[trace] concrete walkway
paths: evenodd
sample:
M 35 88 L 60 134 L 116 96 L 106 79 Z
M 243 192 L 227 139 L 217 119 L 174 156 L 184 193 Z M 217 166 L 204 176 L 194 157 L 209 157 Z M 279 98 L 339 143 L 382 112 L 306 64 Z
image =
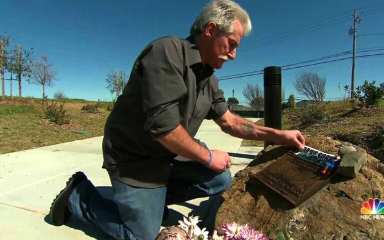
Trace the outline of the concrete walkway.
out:
M 72 220 L 68 224 L 68 226 L 56 227 L 50 224 L 47 216 L 52 201 L 64 186 L 69 177 L 76 171 L 83 171 L 105 197 L 111 197 L 112 190 L 107 173 L 101 168 L 102 162 L 101 142 L 102 137 L 88 139 L 39 148 L 30 150 L 0 155 L 0 233 L 1 239 L 53 239 L 57 240 L 66 239 L 107 239 L 109 238 L 98 230 Z M 226 151 L 232 156 L 232 163 L 231 171 L 233 175 L 247 165 L 262 148 L 240 147 L 242 140 L 230 136 L 222 132 L 218 126 L 212 121 L 204 121 L 196 137 L 207 144 L 210 149 L 218 149 Z M 219 206 L 219 197 L 197 199 L 178 205 L 170 206 L 170 217 L 162 225 L 178 225 L 177 221 L 190 214 L 200 217 L 208 228 L 212 228 L 214 221 L 214 215 L 212 211 Z M 254 122 L 259 119 L 248 119 Z

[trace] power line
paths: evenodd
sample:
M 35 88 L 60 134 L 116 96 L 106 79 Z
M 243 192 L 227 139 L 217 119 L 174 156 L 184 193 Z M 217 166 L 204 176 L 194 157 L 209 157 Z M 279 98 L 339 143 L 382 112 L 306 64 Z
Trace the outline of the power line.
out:
M 380 35 L 384 35 L 384 33 L 377 33 L 375 34 L 367 34 L 357 35 L 357 37 L 366 36 L 371 36 Z
M 381 3 L 377 4 L 364 7 L 359 8 L 355 8 L 359 10 L 365 9 L 369 8 L 367 9 L 371 8 L 378 9 L 375 7 L 382 5 L 384 6 L 384 3 Z M 353 10 L 354 9 L 350 10 L 353 11 Z
M 300 31 L 307 30 L 309 30 L 315 27 L 318 27 L 319 25 L 328 24 L 329 20 L 332 23 L 338 20 L 342 20 L 342 19 L 350 16 L 345 14 L 348 12 L 341 14 L 340 14 L 327 19 L 321 20 L 317 22 L 304 26 L 299 27 L 292 30 L 288 30 L 279 34 L 274 34 L 271 36 L 264 38 L 263 38 L 259 41 L 269 41 L 270 39 L 274 39 L 277 37 L 281 37 L 278 35 L 285 35 L 290 34 L 296 29 L 300 29 Z M 245 47 L 247 47 L 246 45 Z
M 335 62 L 347 60 L 353 58 L 351 57 L 345 57 L 347 58 L 343 58 L 326 61 L 321 62 L 317 63 L 303 65 L 289 68 L 284 68 L 287 66 L 282 66 L 282 70 L 286 70 L 284 71 L 295 69 L 312 66 L 318 65 Z M 225 78 L 219 78 L 218 81 L 221 81 L 234 79 L 252 76 L 261 75 L 263 74 L 263 70 L 260 70 L 256 72 L 258 73 L 250 73 L 237 76 L 228 76 Z M 356 58 L 362 58 L 379 56 L 383 56 L 384 54 L 384 53 L 380 53 L 376 54 L 372 54 L 368 55 L 356 56 Z
M 344 56 L 352 53 L 352 51 L 345 51 L 338 53 L 329 55 L 318 58 L 313 59 L 295 63 L 291 64 L 283 65 L 282 68 L 301 64 L 306 63 L 313 62 L 321 60 L 331 59 L 332 58 Z M 227 80 L 227 78 L 233 79 L 235 77 L 244 77 L 258 75 L 263 74 L 263 70 L 255 70 L 257 71 L 253 71 L 236 74 L 219 77 L 220 80 Z M 356 52 L 358 52 L 358 53 L 375 51 L 379 51 L 384 50 L 384 46 L 379 46 L 381 47 L 374 47 L 364 48 Z
M 384 11 L 384 6 L 380 8 L 371 9 L 373 10 L 363 11 L 362 13 L 364 16 L 371 15 Z
M 326 28 L 330 27 L 339 23 L 341 23 L 349 20 L 350 16 L 345 16 L 343 17 L 338 19 L 334 21 L 332 21 L 328 23 L 323 23 L 317 26 L 306 28 L 301 28 L 298 30 L 289 31 L 289 32 L 290 33 L 271 36 L 267 38 L 260 40 L 259 42 L 250 44 L 243 47 L 242 46 L 242 50 L 246 50 L 258 48 L 275 43 L 280 42 L 289 38 L 303 35 L 320 30 Z
M 354 10 L 352 10 L 342 13 L 327 19 L 321 20 L 315 23 L 303 27 L 292 29 L 294 30 L 289 30 L 279 34 L 275 34 L 266 38 L 262 38 L 259 42 L 253 43 L 246 45 L 238 50 L 248 50 L 263 47 L 275 43 L 277 43 L 289 38 L 304 35 L 316 31 L 336 25 L 336 24 L 344 22 L 350 19 L 349 13 Z M 383 6 L 384 8 L 384 3 L 378 4 L 360 8 L 356 8 L 360 10 L 365 9 L 367 10 L 363 13 L 366 15 L 372 15 L 377 13 L 381 13 L 384 9 L 378 8 L 376 6 Z

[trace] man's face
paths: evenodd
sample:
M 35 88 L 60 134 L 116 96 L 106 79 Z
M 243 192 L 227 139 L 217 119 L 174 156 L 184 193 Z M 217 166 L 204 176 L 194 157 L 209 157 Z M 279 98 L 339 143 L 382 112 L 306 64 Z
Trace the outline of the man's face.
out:
M 238 20 L 234 20 L 233 32 L 225 35 L 220 35 L 218 28 L 214 29 L 212 32 L 212 36 L 210 40 L 210 46 L 208 50 L 207 58 L 207 62 L 212 68 L 216 69 L 220 69 L 225 61 L 234 60 L 236 56 L 236 49 L 239 45 L 244 33 L 243 28 L 241 24 Z

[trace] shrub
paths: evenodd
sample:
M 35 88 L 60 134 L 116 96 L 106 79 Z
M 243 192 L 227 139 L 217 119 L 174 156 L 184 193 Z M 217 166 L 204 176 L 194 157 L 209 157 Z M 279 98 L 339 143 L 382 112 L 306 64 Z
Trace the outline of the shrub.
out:
M 295 97 L 292 93 L 289 97 L 288 104 L 288 108 L 290 109 L 294 109 L 296 108 L 296 104 Z
M 108 103 L 107 107 L 106 108 L 107 111 L 112 111 L 116 102 L 115 98 L 114 100 L 113 98 L 112 102 Z
M 384 96 L 384 83 L 381 83 L 379 87 L 375 86 L 376 81 L 373 81 L 369 83 L 366 80 L 362 86 L 357 87 L 355 95 L 359 100 L 362 104 L 363 106 L 368 107 L 375 107 L 379 105 L 381 101 Z M 361 94 L 363 93 L 364 95 Z
M 92 105 L 88 104 L 88 105 L 82 107 L 81 111 L 89 113 L 95 114 L 99 113 L 98 109 L 99 105 L 99 103 Z
M 289 109 L 289 103 L 287 102 L 282 102 L 281 107 L 282 105 L 282 110 L 284 111 Z
M 301 120 L 302 124 L 307 124 L 324 123 L 329 122 L 331 121 L 331 117 L 325 110 L 325 106 L 321 105 L 312 105 L 302 110 Z
M 370 148 L 373 149 L 373 156 L 380 160 L 380 161 L 384 162 L 384 127 L 382 126 L 377 126 L 374 131 L 370 138 L 369 145 Z
M 65 102 L 61 103 L 58 107 L 57 102 L 52 101 L 52 103 L 51 104 L 45 103 L 44 108 L 45 118 L 55 123 L 60 125 L 65 124 L 69 124 L 70 122 L 70 117 L 66 114 L 66 110 L 64 108 L 64 103 Z

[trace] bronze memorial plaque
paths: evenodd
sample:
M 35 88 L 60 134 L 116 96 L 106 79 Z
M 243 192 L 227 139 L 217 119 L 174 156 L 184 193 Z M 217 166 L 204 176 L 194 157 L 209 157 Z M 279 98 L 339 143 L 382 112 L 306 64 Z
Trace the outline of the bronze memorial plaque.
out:
M 340 162 L 340 159 L 334 155 L 330 155 L 309 147 L 305 147 L 303 151 L 296 153 L 290 152 L 285 155 L 266 167 L 256 175 L 256 178 L 283 197 L 296 206 L 298 206 L 305 201 L 329 184 L 331 177 L 335 175 L 336 169 Z

